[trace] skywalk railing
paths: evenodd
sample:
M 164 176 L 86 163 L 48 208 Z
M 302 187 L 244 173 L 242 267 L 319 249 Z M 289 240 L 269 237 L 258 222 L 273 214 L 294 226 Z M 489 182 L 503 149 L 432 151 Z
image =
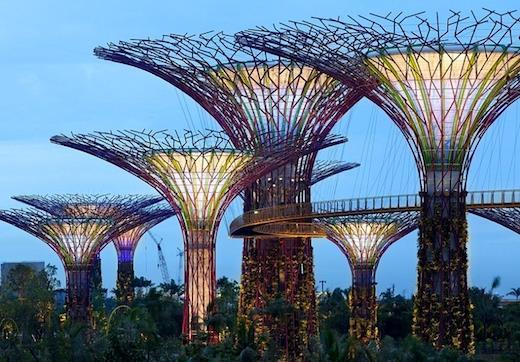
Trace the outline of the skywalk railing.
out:
M 327 216 L 340 216 L 399 211 L 420 210 L 421 198 L 420 194 L 383 196 L 337 200 L 285 205 L 253 210 L 245 213 L 231 222 L 230 229 L 231 234 L 238 229 L 245 227 L 289 220 L 301 220 Z M 466 197 L 467 208 L 512 207 L 520 207 L 520 190 L 496 190 L 469 192 Z

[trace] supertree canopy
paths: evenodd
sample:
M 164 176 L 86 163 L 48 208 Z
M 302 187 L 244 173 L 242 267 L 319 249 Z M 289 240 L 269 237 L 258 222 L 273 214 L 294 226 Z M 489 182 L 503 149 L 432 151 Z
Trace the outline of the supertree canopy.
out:
M 175 214 L 169 205 L 161 207 L 157 207 L 150 212 L 150 220 L 135 227 L 119 235 L 112 240 L 116 249 L 118 261 L 117 280 L 117 295 L 120 303 L 128 305 L 134 300 L 134 289 L 133 285 L 134 275 L 134 253 L 139 241 L 145 233 L 158 224 Z
M 262 157 L 254 153 L 235 149 L 223 132 L 212 131 L 195 133 L 187 131 L 182 135 L 157 132 L 122 131 L 115 133 L 98 133 L 87 135 L 55 136 L 51 140 L 56 143 L 87 152 L 110 162 L 137 176 L 157 189 L 169 202 L 174 210 L 182 228 L 185 246 L 185 297 L 183 331 L 187 338 L 191 339 L 206 329 L 203 323 L 211 310 L 216 292 L 215 261 L 215 244 L 216 232 L 224 212 L 233 199 L 258 177 L 260 177 L 278 164 L 278 157 L 286 157 L 291 150 L 283 145 L 274 146 L 270 157 Z M 210 328 L 210 341 L 216 341 L 217 337 Z
M 238 147 L 267 153 L 276 143 L 283 142 L 299 149 L 304 157 L 297 161 L 286 159 L 281 161 L 279 165 L 287 164 L 262 178 L 245 192 L 245 210 L 284 203 L 307 201 L 310 197 L 309 182 L 316 151 L 340 140 L 328 136 L 332 127 L 363 95 L 322 72 L 299 63 L 271 56 L 264 52 L 245 47 L 237 48 L 233 37 L 220 33 L 208 33 L 198 36 L 170 35 L 157 40 L 146 39 L 112 44 L 104 48 L 96 48 L 95 54 L 101 58 L 141 68 L 165 80 L 190 96 L 212 115 L 229 136 L 233 144 Z M 282 334 L 309 335 L 297 329 L 307 329 L 315 333 L 314 305 L 296 299 L 314 300 L 314 282 L 312 278 L 312 251 L 309 239 L 267 240 L 257 241 L 248 238 L 244 244 L 243 273 L 241 293 L 240 314 L 244 317 L 254 310 L 262 307 L 276 294 L 281 294 L 292 303 L 300 305 L 311 320 L 301 319 L 290 325 L 295 326 L 288 333 L 285 327 L 278 333 L 271 328 L 271 334 Z M 287 348 L 289 354 L 306 346 L 306 341 L 298 341 L 294 338 L 288 337 L 293 345 Z M 257 267 L 261 257 L 270 259 L 263 261 L 267 268 Z M 304 270 L 305 277 L 299 277 L 295 270 Z M 254 275 L 258 280 L 249 279 L 249 275 Z
M 142 223 L 150 220 L 147 212 L 140 211 L 120 215 L 116 218 L 100 214 L 92 217 L 91 210 L 82 208 L 72 211 L 66 216 L 56 216 L 33 208 L 25 210 L 16 209 L 0 211 L 0 219 L 17 227 L 35 236 L 43 241 L 53 249 L 60 258 L 64 266 L 67 279 L 67 311 L 72 320 L 88 322 L 90 314 L 90 295 L 92 270 L 92 264 L 99 251 L 118 235 Z M 132 202 L 132 197 L 119 197 L 120 204 L 127 205 Z
M 314 152 L 327 144 L 316 144 L 315 140 L 325 141 L 330 130 L 338 119 L 362 96 L 324 73 L 298 63 L 273 57 L 264 52 L 237 47 L 232 36 L 221 33 L 207 33 L 199 36 L 169 35 L 157 40 L 142 39 L 95 48 L 95 54 L 100 58 L 130 65 L 147 71 L 165 80 L 190 96 L 212 115 L 223 128 L 236 147 L 248 149 L 267 149 L 281 142 L 291 142 L 303 148 L 311 146 Z
M 111 194 L 99 195 L 69 194 L 64 194 L 60 195 L 23 195 L 11 197 L 14 199 L 53 215 L 66 217 L 80 214 L 86 217 L 116 217 L 137 211 L 157 203 L 163 200 L 163 196 L 135 195 L 128 195 L 123 198 L 119 195 L 109 195 Z
M 513 12 L 499 13 L 485 10 L 482 16 L 472 12 L 468 17 L 454 11 L 443 21 L 429 21 L 424 14 L 373 16 L 346 20 L 327 19 L 284 25 L 280 31 L 272 32 L 264 28 L 243 33 L 240 42 L 309 64 L 350 84 L 364 80 L 366 87 L 373 90 L 366 96 L 382 107 L 403 133 L 412 149 L 422 181 L 423 213 L 420 228 L 418 290 L 415 302 L 414 333 L 438 347 L 451 346 L 467 351 L 473 350 L 473 334 L 467 285 L 467 234 L 465 202 L 465 187 L 467 171 L 476 146 L 484 133 L 505 108 L 520 96 L 520 51 L 518 40 L 520 25 Z
M 94 195 L 72 194 L 63 194 L 61 195 L 22 195 L 12 197 L 13 199 L 47 212 L 56 216 L 73 216 L 79 213 L 85 216 L 91 217 L 116 218 L 123 216 L 159 202 L 164 199 L 160 196 L 132 195 L 122 202 L 121 196 L 117 195 Z M 92 274 L 91 283 L 93 292 L 99 291 L 102 287 L 101 259 L 99 253 L 100 249 L 93 259 L 91 268 Z

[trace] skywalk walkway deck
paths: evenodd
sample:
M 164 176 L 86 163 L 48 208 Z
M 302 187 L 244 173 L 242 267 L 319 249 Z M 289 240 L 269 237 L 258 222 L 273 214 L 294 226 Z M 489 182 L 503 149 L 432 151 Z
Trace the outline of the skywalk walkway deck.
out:
M 418 193 L 405 195 L 384 196 L 324 201 L 308 203 L 284 205 L 253 210 L 243 214 L 232 221 L 229 228 L 230 236 L 235 237 L 242 237 L 258 235 L 253 229 L 258 226 L 272 223 L 291 222 L 303 222 L 326 217 L 347 216 L 387 213 L 406 211 L 420 211 L 421 197 Z M 468 192 L 466 196 L 467 211 L 500 223 L 495 216 L 491 218 L 486 216 L 494 213 L 490 210 L 520 208 L 520 189 L 513 190 L 497 190 Z M 480 211 L 484 209 L 490 211 L 485 213 Z

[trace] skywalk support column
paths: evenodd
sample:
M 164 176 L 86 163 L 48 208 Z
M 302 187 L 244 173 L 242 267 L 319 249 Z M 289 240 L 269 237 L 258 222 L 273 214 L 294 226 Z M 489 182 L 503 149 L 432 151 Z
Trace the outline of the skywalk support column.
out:
M 268 331 L 284 352 L 289 360 L 301 359 L 305 348 L 308 344 L 309 336 L 317 333 L 312 247 L 310 238 L 292 237 L 271 238 L 264 237 L 255 239 L 244 239 L 244 255 L 243 259 L 239 315 L 244 321 L 252 320 L 256 338 L 260 338 Z M 246 195 L 255 199 L 247 201 L 245 206 L 254 205 L 252 209 L 298 203 L 310 202 L 310 189 L 309 182 L 314 156 L 309 156 L 277 169 L 256 182 Z M 265 312 L 268 306 L 281 298 L 292 305 L 293 310 L 282 319 L 276 319 Z M 264 312 L 253 314 L 259 310 L 264 310 Z M 267 348 L 265 344 L 260 348 Z

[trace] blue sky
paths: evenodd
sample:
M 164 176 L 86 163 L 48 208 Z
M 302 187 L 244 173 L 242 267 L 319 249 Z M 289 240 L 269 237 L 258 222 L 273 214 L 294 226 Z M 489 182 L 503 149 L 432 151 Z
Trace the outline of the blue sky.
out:
M 154 193 L 145 183 L 97 158 L 49 143 L 48 138 L 57 133 L 126 129 L 177 129 L 205 127 L 218 129 L 218 125 L 187 97 L 165 82 L 143 71 L 96 59 L 91 52 L 95 46 L 136 37 L 157 37 L 169 33 L 197 33 L 212 30 L 237 31 L 258 25 L 267 25 L 291 19 L 306 19 L 312 16 L 352 15 L 393 11 L 445 11 L 455 4 L 451 1 L 420 2 L 416 1 L 369 2 L 272 0 L 249 2 L 233 1 L 154 1 L 88 1 L 81 2 L 59 1 L 0 1 L 0 193 L 1 208 L 20 206 L 10 199 L 11 195 L 41 193 Z M 367 101 L 361 101 L 338 124 L 334 132 L 348 135 L 350 143 L 324 152 L 320 157 L 363 163 L 362 167 L 321 183 L 313 189 L 313 198 L 317 200 L 416 192 L 418 188 L 417 176 L 408 147 L 399 132 L 384 113 Z M 491 128 L 477 151 L 468 181 L 468 190 L 520 188 L 520 161 L 513 159 L 518 152 L 520 103 L 510 107 Z M 520 237 L 500 226 L 470 215 L 470 281 L 472 285 L 489 286 L 494 275 L 502 276 L 501 293 L 520 285 L 520 270 L 517 265 L 520 249 Z M 395 284 L 396 290 L 410 295 L 416 287 L 416 236 L 414 232 L 391 247 L 381 261 L 378 272 L 378 287 L 380 291 Z M 59 266 L 59 277 L 64 278 L 60 261 L 46 245 L 22 231 L 5 224 L 0 224 L 1 261 L 41 260 Z M 327 287 L 347 287 L 351 280 L 346 261 L 335 246 L 325 240 L 315 240 L 316 281 L 327 280 Z M 235 204 L 229 210 L 220 228 L 217 250 L 217 274 L 239 279 L 242 241 L 227 238 L 227 223 L 240 213 L 240 205 Z M 171 276 L 177 277 L 178 267 L 177 248 L 183 244 L 177 222 L 173 218 L 155 228 L 153 233 L 164 239 L 163 246 Z M 146 235 L 136 253 L 136 273 L 160 283 L 156 249 L 150 238 Z M 113 247 L 109 246 L 102 252 L 104 285 L 110 289 L 115 285 L 116 258 Z M 458 10 L 497 6 L 494 1 L 457 1 Z M 514 1 L 501 1 L 498 10 L 512 9 L 518 4 Z

